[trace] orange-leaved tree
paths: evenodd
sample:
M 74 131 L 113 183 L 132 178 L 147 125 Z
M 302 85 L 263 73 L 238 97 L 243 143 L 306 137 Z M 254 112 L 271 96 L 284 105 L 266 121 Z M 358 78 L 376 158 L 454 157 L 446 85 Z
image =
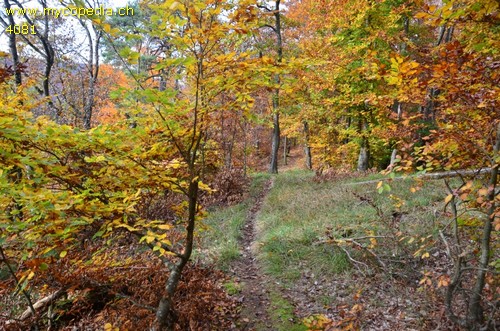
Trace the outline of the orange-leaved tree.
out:
M 446 231 L 442 230 L 441 237 L 452 265 L 450 280 L 445 300 L 448 315 L 456 324 L 471 330 L 478 330 L 494 322 L 494 315 L 486 318 L 484 311 L 495 313 L 494 277 L 498 272 L 498 256 L 495 250 L 498 238 L 495 231 L 500 230 L 499 215 L 498 169 L 500 162 L 500 88 L 498 46 L 500 42 L 498 18 L 499 6 L 498 1 L 484 0 L 479 1 L 459 0 L 449 0 L 439 5 L 422 3 L 420 12 L 415 15 L 430 30 L 436 31 L 436 42 L 423 48 L 416 59 L 394 57 L 387 80 L 398 88 L 397 97 L 420 105 L 421 112 L 416 117 L 415 125 L 419 140 L 407 145 L 406 155 L 399 169 L 429 171 L 470 169 L 466 173 L 473 176 L 468 179 L 462 177 L 459 182 L 446 181 L 449 193 L 445 201 L 452 211 L 451 230 L 450 237 L 445 237 Z M 412 122 L 407 122 L 409 129 Z
M 42 277 L 53 280 L 42 287 L 46 289 L 58 284 L 62 287 L 48 297 L 52 300 L 83 285 L 61 278 L 60 273 L 86 269 L 109 260 L 112 254 L 104 248 L 125 236 L 147 246 L 165 266 L 164 291 L 153 309 L 156 315 L 154 330 L 173 330 L 176 320 L 173 298 L 182 273 L 193 251 L 195 227 L 203 213 L 199 202 L 200 190 L 211 190 L 202 181 L 206 167 L 218 162 L 217 154 L 211 151 L 212 142 L 207 134 L 213 127 L 219 111 L 245 113 L 249 111 L 253 101 L 250 94 L 261 79 L 255 74 L 270 75 L 261 58 L 236 48 L 252 31 L 255 6 L 241 1 L 238 5 L 220 1 L 168 1 L 160 4 L 151 4 L 150 34 L 157 43 L 157 58 L 149 69 L 154 74 L 164 69 L 175 75 L 166 78 L 174 82 L 173 88 L 157 87 L 137 78 L 137 88 L 124 95 L 121 107 L 126 107 L 129 120 L 103 125 L 84 131 L 68 126 L 58 125 L 43 117 L 35 119 L 31 116 L 31 96 L 24 93 L 22 87 L 17 94 L 6 89 L 2 90 L 0 121 L 1 165 L 0 182 L 2 214 L 0 243 L 4 262 L 15 261 L 12 270 L 17 288 L 27 296 L 30 308 L 27 315 L 39 316 L 27 289 L 31 283 Z M 151 196 L 161 202 L 166 195 L 176 197 L 168 215 L 158 218 L 141 204 Z M 105 246 L 83 259 L 80 254 L 93 239 Z M 60 264 L 71 265 L 70 270 L 55 270 Z M 135 58 L 134 49 L 129 49 L 130 59 Z M 113 265 L 121 265 L 127 261 L 112 261 Z M 220 96 L 230 94 L 230 99 Z

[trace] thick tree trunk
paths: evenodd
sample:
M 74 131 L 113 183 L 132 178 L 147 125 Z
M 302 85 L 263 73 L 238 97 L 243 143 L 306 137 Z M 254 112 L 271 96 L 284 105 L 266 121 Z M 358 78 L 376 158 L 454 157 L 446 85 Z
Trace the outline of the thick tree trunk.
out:
M 367 171 L 369 167 L 369 159 L 370 157 L 369 144 L 366 138 L 363 138 L 363 142 L 360 148 L 359 156 L 358 159 L 357 170 L 360 171 Z

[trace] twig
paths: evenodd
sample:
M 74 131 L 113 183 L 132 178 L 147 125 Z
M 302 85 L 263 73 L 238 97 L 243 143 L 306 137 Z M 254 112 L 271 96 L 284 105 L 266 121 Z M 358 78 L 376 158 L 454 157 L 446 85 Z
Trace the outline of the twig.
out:
M 348 239 L 348 241 L 350 241 L 355 244 L 359 247 L 366 250 L 367 251 L 375 258 L 380 266 L 386 271 L 387 271 L 387 267 L 385 263 L 379 258 L 377 254 L 375 254 L 372 250 L 367 247 L 365 247 L 359 243 L 352 239 Z
M 22 287 L 19 282 L 19 280 L 16 275 L 10 264 L 8 263 L 7 258 L 4 252 L 3 247 L 0 246 L 0 253 L 2 260 L 8 268 L 9 272 L 14 279 L 17 286 L 20 286 L 21 290 L 21 291 L 25 297 L 28 303 L 29 308 L 28 308 L 35 317 L 36 311 L 34 307 L 30 296 L 28 292 L 25 291 Z
M 358 240 L 370 239 L 385 238 L 393 238 L 389 236 L 378 236 L 374 235 L 376 236 L 368 236 L 353 238 L 342 238 L 341 240 L 347 241 Z M 336 239 L 327 239 L 325 240 L 317 241 L 313 243 L 313 245 L 328 244 L 336 243 Z
M 448 242 L 445 237 L 442 231 L 443 230 L 439 230 L 439 234 L 441 238 L 444 243 L 446 248 L 446 252 L 450 259 L 453 259 L 450 248 Z
M 350 186 L 372 184 L 376 184 L 381 181 L 391 181 L 404 180 L 413 178 L 435 180 L 439 179 L 456 177 L 471 176 L 477 176 L 490 173 L 492 172 L 492 168 L 482 168 L 484 169 L 462 170 L 457 170 L 440 172 L 420 174 L 415 174 L 403 176 L 399 176 L 392 178 L 383 178 L 375 180 L 371 180 L 359 182 L 353 182 L 342 184 L 342 186 Z
M 361 268 L 359 268 L 358 264 L 364 265 L 368 270 L 369 268 L 369 266 L 363 262 L 353 259 L 348 251 L 343 247 L 339 245 L 335 245 L 338 247 L 346 254 L 348 258 L 358 270 L 359 271 L 366 277 L 366 273 L 361 270 Z

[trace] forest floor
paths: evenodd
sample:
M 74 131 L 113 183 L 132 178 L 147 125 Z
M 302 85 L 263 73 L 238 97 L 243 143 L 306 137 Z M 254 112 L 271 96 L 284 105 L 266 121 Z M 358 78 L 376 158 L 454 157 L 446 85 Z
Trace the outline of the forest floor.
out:
M 273 176 L 263 173 L 255 174 L 246 200 L 237 205 L 212 211 L 206 221 L 208 230 L 203 237 L 201 245 L 203 249 L 198 258 L 210 260 L 233 278 L 225 286 L 228 293 L 236 297 L 241 306 L 239 319 L 233 323 L 234 330 L 281 330 L 285 331 L 350 329 L 377 330 L 455 330 L 446 317 L 443 301 L 445 287 L 439 283 L 447 279 L 450 265 L 437 230 L 450 219 L 442 201 L 446 194 L 446 188 L 441 180 L 420 181 L 411 178 L 385 181 L 388 185 L 381 194 L 378 190 L 376 178 L 383 179 L 377 174 L 340 176 L 328 181 L 320 180 L 310 171 L 298 169 L 303 161 L 291 151 L 288 170 Z

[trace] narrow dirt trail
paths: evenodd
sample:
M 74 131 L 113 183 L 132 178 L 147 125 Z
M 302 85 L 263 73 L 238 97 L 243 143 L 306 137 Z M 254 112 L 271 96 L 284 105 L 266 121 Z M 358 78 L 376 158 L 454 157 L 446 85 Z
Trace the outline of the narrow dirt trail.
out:
M 273 179 L 266 181 L 263 189 L 257 197 L 254 204 L 248 212 L 240 241 L 241 257 L 232 265 L 231 270 L 235 277 L 242 285 L 242 290 L 240 294 L 240 299 L 242 306 L 239 322 L 233 330 L 241 330 L 245 331 L 256 330 L 272 330 L 272 324 L 268 315 L 268 309 L 270 304 L 267 286 L 267 281 L 260 268 L 255 255 L 256 219 L 264 201 L 273 184 Z

